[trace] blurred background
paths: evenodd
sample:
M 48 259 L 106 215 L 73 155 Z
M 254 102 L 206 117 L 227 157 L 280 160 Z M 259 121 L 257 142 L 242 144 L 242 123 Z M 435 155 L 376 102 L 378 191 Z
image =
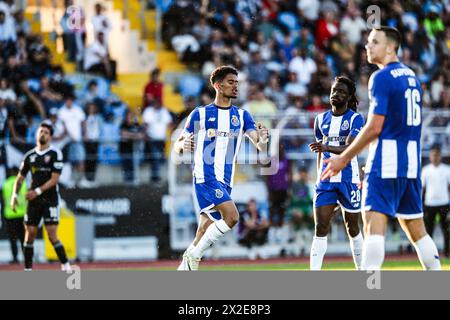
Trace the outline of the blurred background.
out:
M 55 125 L 54 145 L 63 150 L 66 162 L 61 179 L 63 212 L 59 233 L 70 257 L 82 261 L 144 261 L 162 259 L 177 259 L 193 238 L 196 228 L 196 208 L 192 201 L 192 170 L 189 164 L 180 165 L 171 160 L 171 145 L 190 112 L 197 106 L 210 103 L 214 96 L 208 84 L 209 75 L 218 66 L 229 64 L 239 69 L 240 93 L 236 104 L 250 111 L 257 120 L 276 130 L 280 143 L 271 146 L 271 156 L 279 158 L 279 170 L 274 176 L 262 176 L 253 158 L 255 152 L 246 140 L 240 154 L 236 186 L 232 195 L 240 208 L 241 220 L 238 227 L 206 255 L 214 259 L 231 258 L 262 259 L 274 257 L 307 256 L 313 233 L 312 200 L 316 174 L 315 155 L 309 151 L 308 144 L 314 141 L 312 126 L 316 115 L 330 108 L 328 97 L 335 75 L 346 75 L 356 81 L 360 113 L 368 115 L 368 79 L 376 67 L 367 63 L 364 46 L 368 35 L 366 10 L 371 4 L 381 7 L 381 23 L 398 28 L 404 38 L 400 54 L 402 62 L 412 68 L 423 83 L 423 158 L 426 165 L 431 145 L 441 145 L 444 163 L 450 163 L 450 92 L 449 87 L 450 5 L 448 1 L 416 0 L 407 1 L 249 0 L 112 0 L 108 1 L 66 0 L 0 0 L 0 180 L 4 185 L 15 172 L 25 152 L 34 147 L 34 135 L 41 120 L 49 118 Z M 328 251 L 335 255 L 351 255 L 341 216 L 337 211 Z M 388 232 L 387 251 L 393 253 L 408 252 L 407 240 L 394 222 Z M 4 215 L 0 232 L 0 263 L 7 263 L 12 259 Z M 36 244 L 37 259 L 41 262 L 55 259 L 44 235 Z M 436 230 L 435 239 L 442 248 L 441 230 Z M 359 162 L 364 163 L 364 153 Z

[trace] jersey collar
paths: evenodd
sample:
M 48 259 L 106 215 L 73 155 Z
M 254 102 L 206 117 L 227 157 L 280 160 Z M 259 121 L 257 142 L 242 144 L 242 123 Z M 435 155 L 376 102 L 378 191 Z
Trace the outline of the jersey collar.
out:
M 43 155 L 49 151 L 52 147 L 51 144 L 48 148 L 42 151 L 39 151 L 37 147 L 35 148 L 35 152 L 39 155 L 41 155 L 39 156 Z

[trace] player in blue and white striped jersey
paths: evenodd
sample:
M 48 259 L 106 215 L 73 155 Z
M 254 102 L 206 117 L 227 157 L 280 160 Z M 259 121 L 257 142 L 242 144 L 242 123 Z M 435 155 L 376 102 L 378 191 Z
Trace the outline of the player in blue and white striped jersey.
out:
M 361 198 L 359 169 L 357 157 L 354 157 L 342 172 L 325 181 L 318 179 L 315 189 L 314 206 L 315 232 L 310 255 L 310 270 L 321 270 L 324 256 L 327 249 L 327 236 L 330 230 L 332 217 L 338 205 L 341 207 L 350 241 L 356 269 L 360 269 L 363 243 L 363 238 L 358 224 L 361 210 Z M 357 103 L 355 82 L 346 77 L 337 77 L 331 89 L 330 102 L 333 109 L 320 114 L 315 119 L 315 131 L 316 143 L 309 144 L 311 151 L 318 153 L 318 176 L 325 168 L 323 161 L 331 158 L 343 152 L 354 141 L 364 124 L 364 118 L 356 112 Z
M 268 129 L 261 124 L 256 125 L 250 114 L 246 111 L 232 105 L 232 99 L 236 99 L 238 94 L 238 71 L 232 67 L 224 66 L 216 69 L 211 76 L 210 81 L 216 92 L 216 97 L 214 103 L 196 108 L 189 117 L 184 131 L 175 144 L 176 153 L 189 152 L 194 152 L 194 185 L 197 201 L 201 209 L 199 226 L 196 237 L 183 256 L 183 261 L 177 270 L 198 270 L 199 263 L 205 251 L 227 232 L 235 226 L 239 218 L 239 213 L 231 197 L 237 156 L 244 135 L 248 136 L 259 151 L 267 152 L 268 136 Z
M 384 238 L 389 218 L 397 218 L 415 248 L 424 269 L 429 270 L 441 270 L 438 252 L 435 244 L 427 232 L 424 224 L 421 194 L 420 162 L 421 114 L 422 103 L 421 86 L 413 70 L 399 62 L 397 52 L 401 42 L 400 33 L 394 28 L 383 27 L 371 30 L 366 47 L 369 62 L 377 65 L 380 69 L 372 75 L 369 84 L 370 111 L 367 123 L 352 145 L 338 157 L 327 160 L 328 166 L 321 176 L 322 180 L 329 178 L 345 168 L 348 162 L 370 144 L 362 198 L 366 238 L 363 249 L 362 268 L 366 270 L 380 270 L 384 260 Z

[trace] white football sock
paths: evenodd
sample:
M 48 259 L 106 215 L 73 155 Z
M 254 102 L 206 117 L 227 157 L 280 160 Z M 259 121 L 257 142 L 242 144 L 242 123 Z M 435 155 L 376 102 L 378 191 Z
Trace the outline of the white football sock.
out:
M 310 256 L 310 270 L 316 271 L 321 270 L 324 257 L 325 254 L 327 250 L 327 237 L 316 237 L 316 235 L 313 239 Z
M 357 270 L 361 270 L 362 254 L 364 239 L 362 233 L 359 233 L 356 237 L 352 238 L 350 236 L 350 245 L 352 252 L 355 265 L 355 266 Z
M 440 262 L 437 248 L 434 242 L 430 236 L 427 235 L 421 239 L 413 244 L 417 252 L 420 261 L 422 265 L 425 270 L 431 270 L 433 271 L 442 270 Z
M 195 247 L 194 242 L 192 242 L 186 250 L 187 253 L 188 251 L 188 253 L 192 251 Z
M 192 256 L 197 259 L 201 259 L 203 256 L 206 250 L 210 247 L 220 238 L 226 233 L 232 229 L 226 224 L 224 220 L 219 220 L 210 225 L 203 236 L 195 247 L 191 252 Z
M 375 270 L 381 270 L 382 265 L 384 261 L 385 253 L 385 241 L 384 236 L 380 235 L 369 235 L 364 241 L 362 254 L 362 258 L 361 269 L 370 271 Z

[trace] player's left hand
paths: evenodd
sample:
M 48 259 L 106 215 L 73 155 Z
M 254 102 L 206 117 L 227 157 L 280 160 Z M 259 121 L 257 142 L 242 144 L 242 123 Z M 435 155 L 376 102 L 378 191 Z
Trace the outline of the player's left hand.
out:
M 324 159 L 324 163 L 328 164 L 326 168 L 322 173 L 320 177 L 322 181 L 326 180 L 336 175 L 345 168 L 349 161 L 341 156 L 336 157 L 325 160 Z
M 264 126 L 261 122 L 258 122 L 257 126 L 257 130 L 259 135 L 260 141 L 263 143 L 267 143 L 269 139 L 269 132 L 268 128 Z
M 26 195 L 26 199 L 29 201 L 31 201 L 37 198 L 38 197 L 37 193 L 33 190 L 29 191 L 28 191 Z

